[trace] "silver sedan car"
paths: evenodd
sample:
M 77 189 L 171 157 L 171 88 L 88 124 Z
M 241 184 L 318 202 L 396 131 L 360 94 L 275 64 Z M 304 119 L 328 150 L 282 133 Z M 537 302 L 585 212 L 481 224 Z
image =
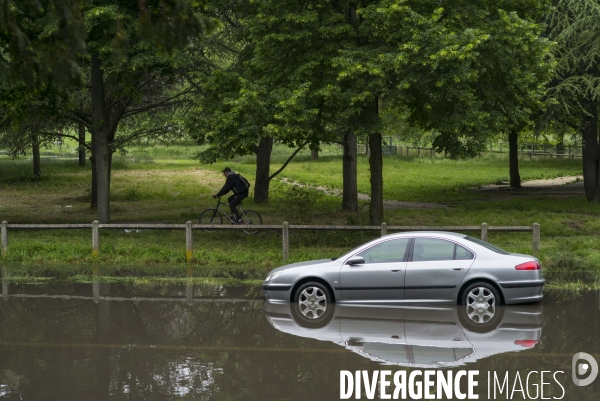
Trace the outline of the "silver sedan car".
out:
M 384 236 L 371 241 L 337 258 L 296 263 L 280 267 L 270 272 L 261 287 L 268 302 L 299 302 L 304 315 L 318 319 L 329 303 L 358 304 L 448 303 L 467 305 L 482 312 L 500 304 L 528 303 L 541 300 L 544 283 L 539 260 L 532 256 L 507 252 L 481 240 L 462 234 L 447 232 L 407 232 Z

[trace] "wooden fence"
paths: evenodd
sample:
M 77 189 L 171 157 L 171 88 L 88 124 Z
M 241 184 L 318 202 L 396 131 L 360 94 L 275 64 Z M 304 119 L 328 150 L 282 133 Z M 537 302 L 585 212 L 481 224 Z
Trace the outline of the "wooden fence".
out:
M 251 227 L 263 230 L 280 230 L 282 234 L 282 253 L 284 262 L 289 258 L 289 234 L 290 230 L 343 231 L 379 231 L 381 236 L 387 235 L 388 231 L 480 231 L 482 241 L 488 241 L 488 232 L 532 232 L 532 254 L 537 256 L 540 248 L 540 226 L 537 222 L 530 226 L 488 226 L 486 222 L 478 226 L 388 226 L 385 222 L 378 226 L 338 226 L 316 225 L 291 225 L 286 221 L 281 225 L 264 225 Z M 61 229 L 92 229 L 92 257 L 98 257 L 100 250 L 100 229 L 158 229 L 185 230 L 186 236 L 186 261 L 191 263 L 193 256 L 193 230 L 248 230 L 248 226 L 193 224 L 190 220 L 184 224 L 121 224 L 117 223 L 101 224 L 97 221 L 87 224 L 10 224 L 6 221 L 2 221 L 0 230 L 2 258 L 6 257 L 8 253 L 8 229 L 20 230 Z

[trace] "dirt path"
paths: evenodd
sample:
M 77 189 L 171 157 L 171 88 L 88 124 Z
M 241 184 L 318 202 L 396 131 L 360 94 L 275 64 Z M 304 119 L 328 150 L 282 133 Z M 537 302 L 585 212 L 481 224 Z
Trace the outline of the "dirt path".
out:
M 580 182 L 583 178 L 582 176 L 570 176 L 566 177 L 559 177 L 551 179 L 532 180 L 522 182 L 522 189 L 535 189 L 540 190 L 549 189 L 548 193 L 560 193 L 560 187 L 569 184 Z M 412 202 L 405 202 L 394 200 L 383 200 L 384 209 L 452 209 L 452 207 L 442 203 Z M 289 185 L 304 187 L 320 191 L 327 195 L 331 196 L 342 197 L 342 190 L 338 189 L 333 189 L 322 186 L 313 186 L 296 182 L 287 178 L 282 178 L 281 181 Z M 497 185 L 493 184 L 490 184 L 472 189 L 479 191 L 495 191 L 508 189 L 512 188 L 507 184 Z M 358 199 L 362 201 L 370 201 L 370 196 L 366 194 L 358 193 Z M 570 188 L 566 193 L 571 193 L 573 192 Z
M 568 176 L 566 177 L 559 177 L 551 179 L 546 179 L 534 180 L 526 181 L 522 182 L 522 188 L 548 188 L 559 187 L 564 185 L 573 183 L 578 182 L 583 180 L 583 176 Z M 479 190 L 483 190 L 484 191 L 489 190 L 510 189 L 510 185 L 508 183 L 499 185 L 493 184 L 484 185 L 475 189 Z

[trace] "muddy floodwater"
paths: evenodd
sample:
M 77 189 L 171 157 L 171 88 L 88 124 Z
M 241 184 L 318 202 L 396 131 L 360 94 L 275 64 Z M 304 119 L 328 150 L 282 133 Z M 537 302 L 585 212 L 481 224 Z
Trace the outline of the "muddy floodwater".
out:
M 293 304 L 266 304 L 258 291 L 247 288 L 217 286 L 167 285 L 149 287 L 118 284 L 20 284 L 3 281 L 0 305 L 0 400 L 304 400 L 379 399 L 385 395 L 417 399 L 425 396 L 424 385 L 429 395 L 469 400 L 469 388 L 478 399 L 538 399 L 599 400 L 600 377 L 593 380 L 600 356 L 600 301 L 598 292 L 546 292 L 543 302 L 531 305 L 491 308 L 482 312 L 464 307 L 442 306 L 376 307 L 333 305 L 317 317 L 307 316 Z M 453 388 L 443 390 L 438 377 L 447 378 L 451 371 Z M 426 384 L 425 375 L 434 382 Z

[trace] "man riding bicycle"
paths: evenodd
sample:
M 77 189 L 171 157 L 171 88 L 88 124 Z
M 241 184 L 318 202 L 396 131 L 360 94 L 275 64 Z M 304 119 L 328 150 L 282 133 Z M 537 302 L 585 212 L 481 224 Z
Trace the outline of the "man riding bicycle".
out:
M 225 184 L 217 194 L 212 194 L 213 198 L 221 197 L 226 194 L 231 190 L 233 191 L 233 195 L 228 198 L 228 201 L 231 212 L 237 224 L 244 224 L 237 212 L 237 205 L 249 195 L 249 190 L 238 174 L 233 171 L 228 167 L 226 167 L 221 171 L 226 178 Z

